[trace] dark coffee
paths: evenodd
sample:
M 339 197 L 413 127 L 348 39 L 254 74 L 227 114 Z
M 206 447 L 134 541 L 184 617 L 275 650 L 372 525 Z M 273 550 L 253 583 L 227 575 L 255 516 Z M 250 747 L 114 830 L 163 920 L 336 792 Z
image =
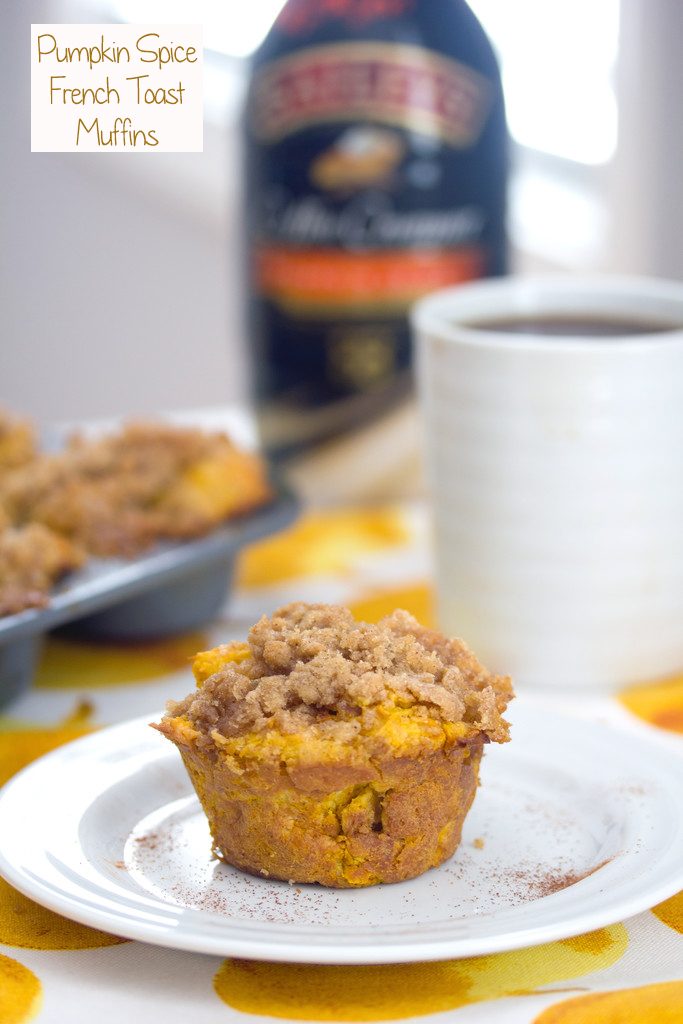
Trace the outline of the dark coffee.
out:
M 500 333 L 563 337 L 618 337 L 657 334 L 681 329 L 682 325 L 656 320 L 641 320 L 611 317 L 549 315 L 547 316 L 529 316 L 509 317 L 478 321 L 465 325 L 471 328 Z

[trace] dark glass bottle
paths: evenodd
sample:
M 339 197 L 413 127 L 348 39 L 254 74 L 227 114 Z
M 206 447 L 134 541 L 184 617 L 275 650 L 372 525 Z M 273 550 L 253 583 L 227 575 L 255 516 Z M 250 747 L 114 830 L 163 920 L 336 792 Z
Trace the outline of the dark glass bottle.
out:
M 411 348 L 406 313 L 413 300 L 435 288 L 506 271 L 505 209 L 507 141 L 503 98 L 497 61 L 483 29 L 464 0 L 289 0 L 253 61 L 246 113 L 246 165 L 250 347 L 256 401 L 264 446 L 273 457 L 292 454 L 356 428 L 396 406 L 411 391 Z

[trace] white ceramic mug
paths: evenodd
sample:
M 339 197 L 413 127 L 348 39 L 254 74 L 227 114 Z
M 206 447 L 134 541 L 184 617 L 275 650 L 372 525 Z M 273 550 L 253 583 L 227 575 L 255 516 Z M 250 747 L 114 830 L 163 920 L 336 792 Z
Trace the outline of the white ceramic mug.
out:
M 611 687 L 659 678 L 683 669 L 683 283 L 606 276 L 589 278 L 553 277 L 499 279 L 445 290 L 419 301 L 412 314 L 418 354 L 418 375 L 434 501 L 438 614 L 443 630 L 464 637 L 492 670 L 510 672 L 521 685 Z M 565 315 L 569 317 L 662 322 L 673 328 L 664 332 L 617 337 L 564 337 L 476 329 L 477 321 Z

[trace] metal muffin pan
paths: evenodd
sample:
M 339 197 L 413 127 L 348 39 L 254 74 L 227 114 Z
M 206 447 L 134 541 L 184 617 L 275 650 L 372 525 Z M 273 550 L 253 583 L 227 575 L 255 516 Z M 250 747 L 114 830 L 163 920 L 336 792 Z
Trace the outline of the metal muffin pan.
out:
M 132 560 L 91 558 L 83 568 L 73 573 L 53 590 L 47 608 L 26 610 L 0 619 L 0 706 L 7 703 L 31 684 L 44 633 L 54 628 L 69 625 L 83 638 L 137 641 L 158 638 L 190 630 L 206 623 L 218 612 L 229 593 L 236 556 L 248 544 L 284 528 L 296 518 L 299 504 L 291 492 L 278 484 L 274 501 L 250 514 L 225 524 L 204 537 L 180 543 L 160 543 Z

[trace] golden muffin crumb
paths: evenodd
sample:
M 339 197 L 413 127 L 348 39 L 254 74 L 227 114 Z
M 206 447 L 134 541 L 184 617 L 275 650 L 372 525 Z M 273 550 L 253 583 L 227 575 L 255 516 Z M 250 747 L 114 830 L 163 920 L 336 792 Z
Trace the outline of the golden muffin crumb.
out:
M 36 457 L 36 443 L 35 430 L 30 422 L 19 418 L 0 408 L 0 474 L 28 463 Z

